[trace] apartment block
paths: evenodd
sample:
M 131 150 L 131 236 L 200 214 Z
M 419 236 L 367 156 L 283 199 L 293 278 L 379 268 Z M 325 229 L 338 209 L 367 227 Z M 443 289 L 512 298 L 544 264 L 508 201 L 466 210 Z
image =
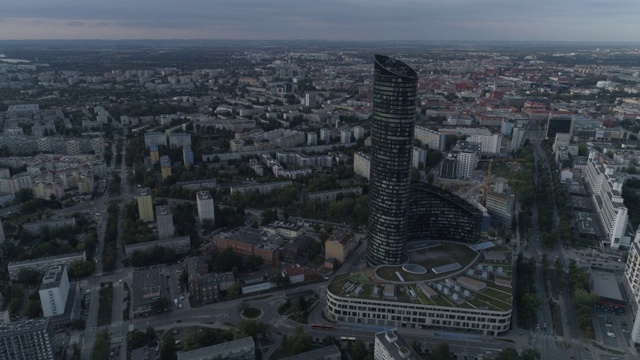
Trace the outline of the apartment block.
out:
M 139 218 L 144 222 L 153 222 L 154 220 L 153 207 L 153 203 L 150 188 L 139 188 L 137 195 L 137 201 L 139 213 Z

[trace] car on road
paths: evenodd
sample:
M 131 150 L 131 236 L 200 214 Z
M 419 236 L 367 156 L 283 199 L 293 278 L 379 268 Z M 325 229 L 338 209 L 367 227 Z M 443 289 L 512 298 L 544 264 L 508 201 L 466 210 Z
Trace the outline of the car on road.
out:
M 610 331 L 607 331 L 607 336 L 613 338 L 615 338 L 616 337 L 614 333 Z

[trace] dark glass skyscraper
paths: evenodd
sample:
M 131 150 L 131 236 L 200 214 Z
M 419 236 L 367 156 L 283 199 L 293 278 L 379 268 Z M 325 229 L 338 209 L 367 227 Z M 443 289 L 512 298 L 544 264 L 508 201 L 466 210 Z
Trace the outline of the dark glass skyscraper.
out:
M 395 265 L 403 263 L 406 258 L 405 246 L 408 234 L 411 177 L 410 173 L 412 154 L 412 144 L 416 111 L 417 73 L 411 68 L 399 60 L 376 54 L 374 61 L 373 108 L 369 202 L 368 239 L 367 258 L 369 265 L 379 265 L 384 264 Z

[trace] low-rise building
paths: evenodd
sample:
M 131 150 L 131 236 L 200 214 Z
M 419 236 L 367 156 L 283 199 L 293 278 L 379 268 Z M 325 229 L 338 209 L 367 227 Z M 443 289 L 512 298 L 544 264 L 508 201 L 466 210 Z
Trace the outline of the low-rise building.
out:
M 256 229 L 249 227 L 242 227 L 241 229 L 232 233 L 221 233 L 213 237 L 212 242 L 219 249 L 223 249 L 230 248 L 240 255 L 246 260 L 251 256 L 257 256 L 262 258 L 267 265 L 276 265 L 279 261 L 279 248 L 283 245 L 284 241 L 281 237 L 260 229 Z
M 197 256 L 189 259 L 187 265 L 189 288 L 192 304 L 196 305 L 200 305 L 212 303 L 220 299 L 220 292 L 228 290 L 231 286 L 235 284 L 235 279 L 232 272 L 220 273 L 213 273 L 209 272 L 211 256 Z
M 345 260 L 355 249 L 357 245 L 354 233 L 348 231 L 335 229 L 330 236 L 325 242 L 325 258 L 333 258 L 343 264 Z
M 163 278 L 158 269 L 149 269 L 143 270 L 134 271 L 133 276 L 132 291 L 132 300 L 133 318 L 150 315 L 152 311 L 152 306 L 154 302 L 163 297 L 164 293 L 165 284 L 163 284 Z
M 67 219 L 63 219 L 43 221 L 39 222 L 27 223 L 23 224 L 23 229 L 33 235 L 40 234 L 47 229 L 49 230 L 53 230 L 66 227 L 75 225 L 75 218 L 69 218 Z
M 241 339 L 230 341 L 223 343 L 184 352 L 177 352 L 177 360 L 203 360 L 226 359 L 249 360 L 255 360 L 255 344 L 252 337 L 246 337 Z

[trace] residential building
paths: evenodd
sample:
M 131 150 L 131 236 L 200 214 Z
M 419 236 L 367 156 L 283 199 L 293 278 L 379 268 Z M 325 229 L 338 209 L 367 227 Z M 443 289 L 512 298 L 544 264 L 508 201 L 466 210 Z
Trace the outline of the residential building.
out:
M 7 267 L 11 281 L 15 281 L 18 279 L 18 275 L 21 270 L 34 270 L 42 273 L 47 269 L 52 266 L 64 265 L 68 266 L 75 261 L 86 261 L 86 255 L 85 251 L 80 253 L 74 253 L 54 256 L 14 262 L 10 262 Z
M 462 141 L 458 141 L 452 152 L 455 156 L 456 164 L 456 178 L 461 179 L 470 179 L 473 177 L 473 173 L 480 159 L 481 145 L 482 144 Z
M 361 152 L 356 152 L 354 155 L 354 173 L 367 179 L 371 178 L 370 177 L 370 173 L 371 159 L 369 155 L 365 153 Z
M 166 136 L 164 133 L 158 132 L 148 132 L 144 134 L 145 146 L 148 147 L 161 145 L 165 146 L 167 145 L 167 141 Z
M 182 148 L 187 147 L 191 147 L 191 135 L 192 134 L 180 132 L 182 133 L 171 133 L 169 136 L 169 140 L 170 146 L 171 148 L 182 147 Z
M 38 319 L 24 320 L 3 325 L 0 325 L 0 359 L 48 360 L 54 360 L 57 347 L 54 336 L 53 326 L 50 320 L 46 318 L 40 318 Z
M 167 179 L 168 177 L 172 175 L 171 163 L 170 159 L 168 155 L 163 155 L 160 157 L 161 175 L 163 180 Z
M 355 239 L 354 233 L 349 231 L 344 230 L 334 229 L 329 238 L 325 242 L 325 258 L 332 258 L 342 263 L 347 259 L 356 248 L 358 243 Z
M 413 146 L 412 151 L 412 167 L 419 169 L 424 168 L 427 158 L 427 151 L 421 148 Z
M 236 340 L 234 340 L 211 346 L 196 349 L 184 352 L 177 352 L 177 360 L 208 360 L 223 359 L 246 360 L 255 360 L 255 344 L 252 337 L 247 337 Z
M 320 140 L 322 140 L 325 144 L 329 144 L 331 141 L 331 130 L 326 128 L 321 128 L 320 131 Z
M 338 198 L 338 196 L 347 196 L 351 194 L 358 196 L 362 195 L 362 187 L 350 187 L 352 188 L 338 189 L 328 190 L 308 193 L 307 197 L 309 201 L 321 201 L 319 202 L 336 201 Z
M 137 195 L 137 201 L 139 213 L 139 218 L 144 222 L 153 222 L 154 220 L 153 207 L 153 203 L 150 188 L 139 188 Z
M 157 145 L 153 145 L 149 146 L 149 148 L 150 153 L 151 163 L 154 164 L 158 162 L 160 157 L 158 147 Z
M 213 224 L 215 221 L 215 209 L 214 202 L 213 198 L 208 190 L 206 191 L 200 191 L 196 193 L 197 208 L 198 212 L 198 217 L 201 224 L 205 220 L 210 220 Z
M 304 234 L 306 228 L 301 224 L 294 222 L 283 220 L 276 220 L 260 228 L 272 234 L 284 237 L 284 238 L 289 239 L 295 238 L 300 236 Z
M 359 139 L 364 139 L 365 135 L 365 131 L 364 127 L 360 126 L 354 126 L 353 129 L 353 135 L 356 141 L 361 140 Z
M 231 194 L 237 193 L 242 194 L 253 191 L 257 191 L 261 194 L 266 194 L 274 190 L 283 188 L 289 186 L 293 184 L 293 182 L 289 180 L 290 181 L 283 181 L 271 183 L 257 183 L 253 184 L 239 185 L 231 186 L 230 189 Z
M 0 243 L 4 242 L 5 240 L 5 234 L 3 228 L 2 222 L 0 218 Z
M 428 145 L 429 149 L 444 151 L 446 144 L 446 135 L 416 124 L 414 132 L 414 138 L 419 141 L 423 145 Z
M 480 143 L 480 151 L 483 153 L 487 153 L 492 154 L 501 152 L 502 138 L 501 134 L 496 133 L 496 134 L 487 135 L 479 134 L 474 134 L 467 138 L 467 142 Z
M 309 146 L 313 146 L 317 145 L 318 135 L 314 132 L 309 132 L 305 135 L 307 135 L 307 145 Z
M 374 68 L 372 130 L 372 148 L 369 190 L 369 210 L 367 260 L 370 265 L 400 265 L 406 260 L 405 248 L 408 231 L 408 210 L 410 198 L 410 177 L 411 155 L 416 113 L 417 73 L 407 65 L 395 59 L 380 55 L 375 55 Z M 387 139 L 393 135 L 393 142 Z
M 317 94 L 314 92 L 310 92 L 305 94 L 305 106 L 310 107 L 314 107 L 316 106 L 317 98 Z
M 351 142 L 351 129 L 344 129 L 340 131 L 340 140 L 341 144 L 350 144 Z
M 405 340 L 396 333 L 396 330 L 387 330 L 387 331 L 376 333 L 374 339 L 374 360 L 398 360 L 402 359 L 411 360 L 418 360 L 422 359 Z
M 194 163 L 194 155 L 192 150 L 190 146 L 187 146 L 183 147 L 183 162 L 185 167 L 189 167 L 193 165 Z
M 156 206 L 156 212 L 158 235 L 159 239 L 165 239 L 170 238 L 174 236 L 174 228 L 172 214 L 170 206 L 166 205 Z
M 176 183 L 176 186 L 191 190 L 195 190 L 214 189 L 218 186 L 215 178 L 205 179 L 189 181 L 179 182 Z
M 39 294 L 41 302 L 44 317 L 50 317 L 64 314 L 68 296 L 69 294 L 69 280 L 67 272 L 67 268 L 64 264 L 50 267 L 46 271 L 39 290 Z
M 125 244 L 125 254 L 127 257 L 131 257 L 135 251 L 146 252 L 150 250 L 154 247 L 161 247 L 170 250 L 175 253 L 179 255 L 184 255 L 188 254 L 191 250 L 191 242 L 189 236 L 183 236 L 179 237 L 175 237 L 146 242 L 129 244 Z
M 33 235 L 41 234 L 44 230 L 54 230 L 62 228 L 74 226 L 76 223 L 75 218 L 69 218 L 65 219 L 61 219 L 42 221 L 23 224 L 23 229 L 29 233 Z

